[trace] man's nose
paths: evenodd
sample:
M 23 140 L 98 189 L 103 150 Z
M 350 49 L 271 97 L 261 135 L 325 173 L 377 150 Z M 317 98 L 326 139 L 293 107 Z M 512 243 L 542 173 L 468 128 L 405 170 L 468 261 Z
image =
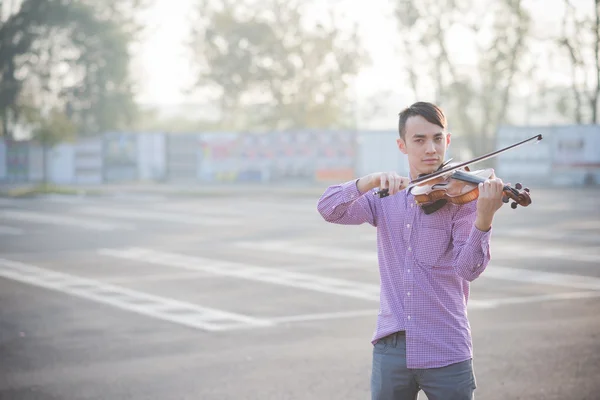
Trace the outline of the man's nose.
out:
M 427 142 L 426 151 L 429 153 L 434 153 L 436 151 L 435 148 L 433 141 L 429 141 Z

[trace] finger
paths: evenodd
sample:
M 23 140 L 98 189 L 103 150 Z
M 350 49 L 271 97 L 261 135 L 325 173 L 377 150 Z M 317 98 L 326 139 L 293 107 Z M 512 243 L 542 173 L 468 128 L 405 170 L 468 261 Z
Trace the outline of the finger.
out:
M 490 191 L 491 183 L 489 179 L 483 182 L 482 194 L 484 197 L 488 197 L 490 193 Z
M 488 198 L 493 198 L 495 197 L 497 193 L 496 186 L 496 182 L 493 180 L 488 180 L 485 185 L 487 190 L 486 189 L 486 194 Z
M 391 194 L 394 194 L 398 193 L 398 178 L 396 175 L 392 174 L 391 176 L 390 174 L 390 190 Z
M 502 193 L 503 191 L 504 185 L 503 181 L 499 178 L 496 178 L 496 190 L 498 193 Z
M 402 177 L 401 177 L 398 175 L 396 175 L 396 192 L 400 192 L 402 189 Z
M 394 179 L 393 175 L 389 174 L 387 176 L 389 191 L 390 195 L 396 194 L 395 193 L 395 189 L 396 191 Z
M 380 177 L 380 189 L 386 189 L 387 187 L 387 178 L 385 174 L 382 174 Z

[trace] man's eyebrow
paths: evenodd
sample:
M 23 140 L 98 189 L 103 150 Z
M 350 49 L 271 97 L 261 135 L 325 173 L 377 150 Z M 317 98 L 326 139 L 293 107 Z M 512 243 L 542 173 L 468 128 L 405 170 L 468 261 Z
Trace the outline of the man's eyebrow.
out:
M 424 134 L 417 134 L 413 135 L 413 138 L 424 138 L 427 136 Z M 434 134 L 434 137 L 438 137 L 443 136 L 443 132 L 439 132 Z

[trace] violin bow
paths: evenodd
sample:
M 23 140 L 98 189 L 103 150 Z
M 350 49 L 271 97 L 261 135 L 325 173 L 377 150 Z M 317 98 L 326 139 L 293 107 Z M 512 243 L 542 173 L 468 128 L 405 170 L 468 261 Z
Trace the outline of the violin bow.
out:
M 494 157 L 501 153 L 514 148 L 518 147 L 531 141 L 536 140 L 536 143 L 542 140 L 542 135 L 538 134 L 530 138 L 506 147 L 470 160 L 432 173 L 421 177 L 414 180 L 408 185 L 406 189 L 410 189 L 415 186 L 422 183 L 432 180 L 440 176 L 461 168 L 465 166 L 486 160 Z

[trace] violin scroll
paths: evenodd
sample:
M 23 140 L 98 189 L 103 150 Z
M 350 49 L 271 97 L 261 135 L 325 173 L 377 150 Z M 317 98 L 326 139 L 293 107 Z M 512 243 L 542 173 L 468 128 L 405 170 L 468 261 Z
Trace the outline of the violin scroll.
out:
M 508 203 L 512 198 L 511 208 L 516 209 L 518 205 L 525 207 L 532 203 L 531 198 L 529 194 L 530 191 L 528 187 L 523 188 L 521 183 L 517 183 L 513 189 L 510 185 L 505 185 L 503 189 L 504 193 L 502 200 L 504 203 Z

